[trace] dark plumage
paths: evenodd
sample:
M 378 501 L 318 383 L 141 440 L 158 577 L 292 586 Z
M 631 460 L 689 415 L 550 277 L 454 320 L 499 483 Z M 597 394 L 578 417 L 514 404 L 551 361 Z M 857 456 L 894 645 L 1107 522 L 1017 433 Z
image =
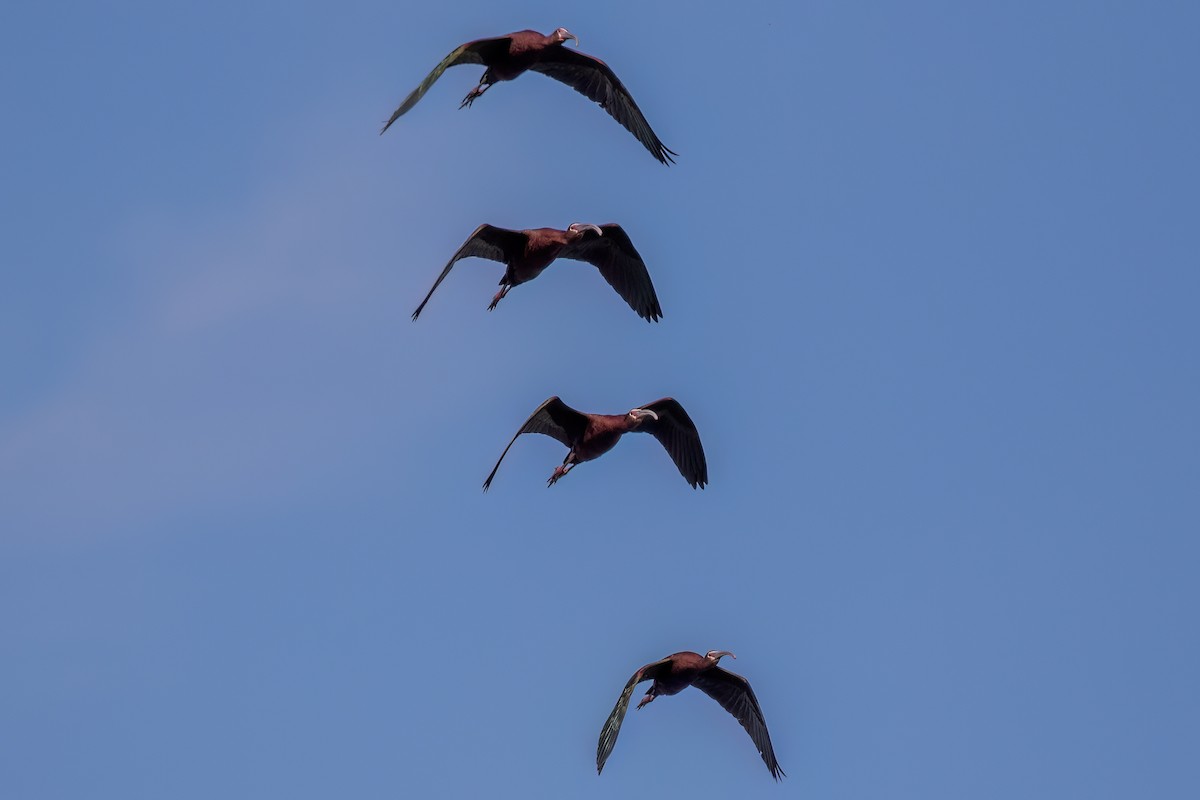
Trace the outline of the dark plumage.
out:
M 600 105 L 611 116 L 634 135 L 656 159 L 665 164 L 673 163 L 674 152 L 665 147 L 653 131 L 630 94 L 610 68 L 601 60 L 562 47 L 567 39 L 579 40 L 563 27 L 546 36 L 531 30 L 516 32 L 501 37 L 477 40 L 461 45 L 442 60 L 401 104 L 383 127 L 382 133 L 415 105 L 448 67 L 464 64 L 479 64 L 487 67 L 477 86 L 465 97 L 460 107 L 468 107 L 494 83 L 512 80 L 528 70 L 539 72 L 566 84 Z
M 646 267 L 625 231 L 617 224 L 596 225 L 573 223 L 566 231 L 549 228 L 516 231 L 485 224 L 476 229 L 450 260 L 412 316 L 415 321 L 434 292 L 458 260 L 469 257 L 481 257 L 506 264 L 507 269 L 500 281 L 501 288 L 488 307 L 491 311 L 512 287 L 533 280 L 557 258 L 585 261 L 597 267 L 604 278 L 638 315 L 649 321 L 658 321 L 663 313 Z
M 686 650 L 642 667 L 632 675 L 602 729 L 597 748 L 597 772 L 601 772 L 614 746 L 631 697 L 637 684 L 647 680 L 655 681 L 638 706 L 638 710 L 661 695 L 673 695 L 693 685 L 711 697 L 736 718 L 750 736 L 772 776 L 777 780 L 785 776 L 776 759 L 764 718 L 754 693 L 746 679 L 719 667 L 718 662 L 724 656 L 737 657 L 726 651 L 710 651 L 704 656 Z
M 663 398 L 622 415 L 604 415 L 583 413 L 571 408 L 556 396 L 548 399 L 534 412 L 513 437 L 483 485 L 483 490 L 487 491 L 505 455 L 519 436 L 526 433 L 539 433 L 551 436 L 570 448 L 561 466 L 557 467 L 548 482 L 548 487 L 568 473 L 576 464 L 595 459 L 612 449 L 624 434 L 633 431 L 649 432 L 662 444 L 687 482 L 694 488 L 704 488 L 708 481 L 707 468 L 704 453 L 696 427 L 681 405 L 672 398 Z

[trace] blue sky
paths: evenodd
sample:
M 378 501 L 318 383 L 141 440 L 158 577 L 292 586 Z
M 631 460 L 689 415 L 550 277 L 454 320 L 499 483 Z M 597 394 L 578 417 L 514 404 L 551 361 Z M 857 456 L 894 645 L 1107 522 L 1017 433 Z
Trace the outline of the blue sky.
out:
M 1200 116 L 1195 99 L 1197 9 L 1190 3 L 742 3 L 722 12 L 673 3 L 273 4 L 44 4 L 1 11 L 3 291 L 0 295 L 0 686 L 0 792 L 6 797 L 653 797 L 1194 797 L 1198 780 L 1200 381 L 1197 251 Z M 466 39 L 564 25 L 617 71 L 679 163 L 668 170 L 583 97 L 537 74 L 495 87 L 469 111 L 455 110 L 481 71 L 456 67 L 383 138 L 378 126 L 445 53 Z M 501 267 L 461 262 L 415 324 L 408 318 L 447 259 L 477 224 L 565 227 L 573 221 L 622 223 L 647 261 L 666 315 L 660 325 L 643 324 L 588 266 L 563 262 L 486 313 Z M 550 394 L 584 410 L 615 412 L 673 394 L 699 425 L 712 485 L 692 492 L 651 437 L 635 437 L 546 490 L 564 448 L 544 436 L 519 440 L 486 496 L 479 487 L 514 430 Z M 595 739 L 625 680 L 638 666 L 678 650 L 732 649 L 760 699 L 787 780 L 776 786 L 736 722 L 695 690 L 631 713 L 603 776 L 594 775 Z

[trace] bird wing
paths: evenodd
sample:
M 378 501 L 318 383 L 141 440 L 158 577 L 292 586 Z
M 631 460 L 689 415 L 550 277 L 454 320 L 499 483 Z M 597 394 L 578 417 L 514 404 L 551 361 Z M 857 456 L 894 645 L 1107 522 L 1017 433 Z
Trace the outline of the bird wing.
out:
M 600 105 L 605 111 L 630 132 L 663 164 L 675 163 L 672 156 L 678 155 L 664 146 L 653 131 L 631 95 L 608 65 L 596 58 L 562 47 L 551 47 L 529 68 L 568 85 Z
M 483 224 L 477 228 L 452 257 L 436 280 L 432 288 L 411 316 L 415 321 L 434 292 L 458 260 L 469 257 L 479 257 L 504 263 L 523 252 L 526 242 L 526 236 L 521 232 L 497 227 L 487 224 Z
M 454 50 L 443 59 L 408 96 L 395 111 L 380 131 L 381 135 L 401 116 L 414 107 L 448 67 L 465 64 L 485 64 L 485 59 L 496 53 L 507 51 L 511 41 L 511 37 L 498 37 L 467 42 Z
M 603 726 L 597 746 L 597 767 L 598 775 L 602 772 L 605 763 L 612 751 L 636 685 L 641 682 L 655 678 L 659 670 L 670 662 L 670 657 L 644 666 L 634 673 L 625 686 L 616 704 Z
M 662 315 L 662 310 L 645 264 L 621 225 L 610 223 L 599 226 L 604 233 L 598 236 L 593 233 L 568 245 L 559 253 L 559 257 L 583 261 L 596 266 L 605 279 L 639 316 L 649 321 L 658 321 Z
M 695 488 L 704 488 L 709 481 L 705 456 L 697 429 L 683 407 L 674 398 L 662 398 L 640 408 L 654 411 L 660 417 L 657 421 L 647 418 L 636 430 L 653 434 L 666 450 L 685 479 Z
M 715 666 L 700 673 L 693 681 L 693 685 L 715 700 L 727 711 L 734 716 L 750 736 L 771 774 L 777 780 L 786 775 L 778 764 L 760 706 L 747 680 L 743 677 Z
M 512 445 L 520 435 L 528 433 L 537 433 L 549 435 L 570 448 L 583 435 L 587 425 L 587 416 L 571 408 L 555 396 L 548 399 L 535 410 L 513 437 L 483 485 L 483 491 L 487 491 L 503 459 Z

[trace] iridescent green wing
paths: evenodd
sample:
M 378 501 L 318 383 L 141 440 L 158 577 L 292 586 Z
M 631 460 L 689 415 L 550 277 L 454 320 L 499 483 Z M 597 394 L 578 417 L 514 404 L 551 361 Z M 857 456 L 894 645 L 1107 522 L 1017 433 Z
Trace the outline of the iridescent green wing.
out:
M 510 36 L 477 40 L 466 43 L 457 48 L 442 60 L 410 94 L 394 112 L 382 129 L 380 133 L 384 132 L 401 116 L 407 112 L 414 106 L 449 67 L 465 64 L 482 64 L 495 52 L 506 52 L 511 41 Z
M 605 722 L 598 742 L 597 753 L 597 767 L 598 775 L 602 772 L 605 763 L 613 749 L 634 690 L 638 683 L 655 678 L 660 668 L 669 663 L 670 659 L 668 658 L 644 666 L 633 674 L 627 683 L 615 706 Z

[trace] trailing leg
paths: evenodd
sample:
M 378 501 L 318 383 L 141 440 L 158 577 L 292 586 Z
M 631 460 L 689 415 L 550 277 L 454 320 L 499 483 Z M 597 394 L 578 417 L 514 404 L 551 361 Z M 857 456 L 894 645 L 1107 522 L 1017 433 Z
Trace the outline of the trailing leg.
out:
M 566 475 L 575 465 L 573 461 L 573 452 L 570 452 L 564 460 L 563 464 L 556 468 L 548 481 L 547 487 L 553 486 L 558 480 Z
M 511 288 L 511 284 L 507 284 L 502 287 L 501 291 L 496 294 L 487 309 L 491 312 L 497 306 L 501 299 L 503 299 Z
M 469 92 L 460 105 L 460 110 L 465 107 L 470 107 L 475 100 L 483 94 L 492 84 L 490 80 L 489 72 L 485 72 L 481 78 L 478 85 Z

